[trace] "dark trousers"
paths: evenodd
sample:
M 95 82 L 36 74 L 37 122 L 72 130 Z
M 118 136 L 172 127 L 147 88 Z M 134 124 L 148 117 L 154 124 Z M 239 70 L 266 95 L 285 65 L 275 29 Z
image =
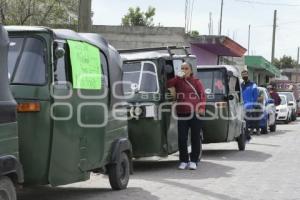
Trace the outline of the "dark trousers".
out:
M 178 138 L 179 154 L 180 162 L 189 162 L 189 161 L 197 163 L 199 162 L 200 149 L 201 141 L 201 134 L 200 136 L 201 128 L 201 121 L 197 118 L 195 114 L 194 114 L 193 118 L 187 120 L 183 119 L 179 119 L 178 122 Z M 192 151 L 190 155 L 190 159 L 189 160 L 188 150 L 188 144 L 187 146 L 188 140 L 189 130 L 191 130 L 191 141 Z M 178 114 L 178 118 L 183 117 L 189 116 L 190 115 Z
M 250 129 L 254 129 L 259 130 L 260 126 L 260 120 L 262 117 L 263 112 L 261 107 L 257 107 L 253 110 L 246 111 L 246 127 L 247 131 L 250 127 Z

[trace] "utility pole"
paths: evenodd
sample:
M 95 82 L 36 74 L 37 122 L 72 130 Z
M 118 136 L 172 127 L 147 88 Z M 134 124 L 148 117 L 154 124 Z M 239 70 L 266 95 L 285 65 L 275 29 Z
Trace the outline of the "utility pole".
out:
M 275 53 L 275 48 L 276 36 L 277 20 L 277 10 L 274 10 L 274 16 L 273 27 L 273 31 L 272 46 L 272 52 L 271 59 L 271 63 L 274 63 Z
M 300 47 L 298 47 L 297 56 L 297 64 L 299 67 L 299 61 L 300 51 Z
M 219 31 L 219 35 L 223 34 L 222 33 L 222 28 L 223 14 L 223 10 L 224 2 L 225 1 L 221 0 L 221 7 L 220 18 Z
M 91 0 L 79 0 L 79 14 L 78 27 L 78 31 L 81 32 L 91 32 L 92 25 L 91 18 Z
M 212 20 L 212 12 L 210 12 L 209 15 L 209 35 L 212 35 L 212 25 L 213 27 Z
M 248 34 L 248 55 L 250 55 L 250 46 L 251 32 L 251 26 L 249 23 Z

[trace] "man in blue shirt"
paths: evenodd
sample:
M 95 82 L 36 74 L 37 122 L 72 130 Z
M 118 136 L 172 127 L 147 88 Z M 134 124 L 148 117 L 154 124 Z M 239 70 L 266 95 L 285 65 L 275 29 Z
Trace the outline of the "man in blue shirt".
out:
M 256 84 L 253 82 L 249 80 L 249 75 L 247 70 L 243 70 L 241 74 L 244 81 L 242 84 L 242 89 L 243 95 L 242 93 L 244 103 L 244 107 L 246 115 L 246 125 L 247 139 L 249 140 L 251 139 L 250 134 L 253 133 L 253 130 L 256 129 L 256 133 L 260 135 L 259 120 L 259 113 L 257 109 L 258 107 L 258 100 L 259 92 Z M 250 133 L 249 131 L 250 128 Z

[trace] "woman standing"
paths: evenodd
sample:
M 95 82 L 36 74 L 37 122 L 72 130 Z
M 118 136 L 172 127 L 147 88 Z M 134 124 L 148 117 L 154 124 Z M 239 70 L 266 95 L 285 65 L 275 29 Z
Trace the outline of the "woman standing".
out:
M 179 169 L 189 169 L 193 170 L 197 169 L 197 165 L 199 161 L 199 157 L 201 152 L 201 121 L 199 117 L 205 115 L 205 105 L 206 99 L 202 82 L 198 79 L 193 76 L 192 67 L 191 63 L 184 62 L 181 67 L 181 75 L 169 80 L 167 84 L 168 88 L 174 87 L 176 91 L 177 102 L 176 109 L 178 117 L 178 138 L 179 152 L 180 162 Z M 192 151 L 189 158 L 188 149 L 188 135 L 190 129 L 191 131 L 191 141 Z

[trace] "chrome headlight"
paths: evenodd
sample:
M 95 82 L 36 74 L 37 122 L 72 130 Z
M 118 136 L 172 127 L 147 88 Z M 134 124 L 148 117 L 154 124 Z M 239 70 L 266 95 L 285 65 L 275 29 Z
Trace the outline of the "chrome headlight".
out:
M 135 117 L 136 116 L 141 116 L 143 113 L 143 109 L 140 107 L 136 107 L 134 110 Z

